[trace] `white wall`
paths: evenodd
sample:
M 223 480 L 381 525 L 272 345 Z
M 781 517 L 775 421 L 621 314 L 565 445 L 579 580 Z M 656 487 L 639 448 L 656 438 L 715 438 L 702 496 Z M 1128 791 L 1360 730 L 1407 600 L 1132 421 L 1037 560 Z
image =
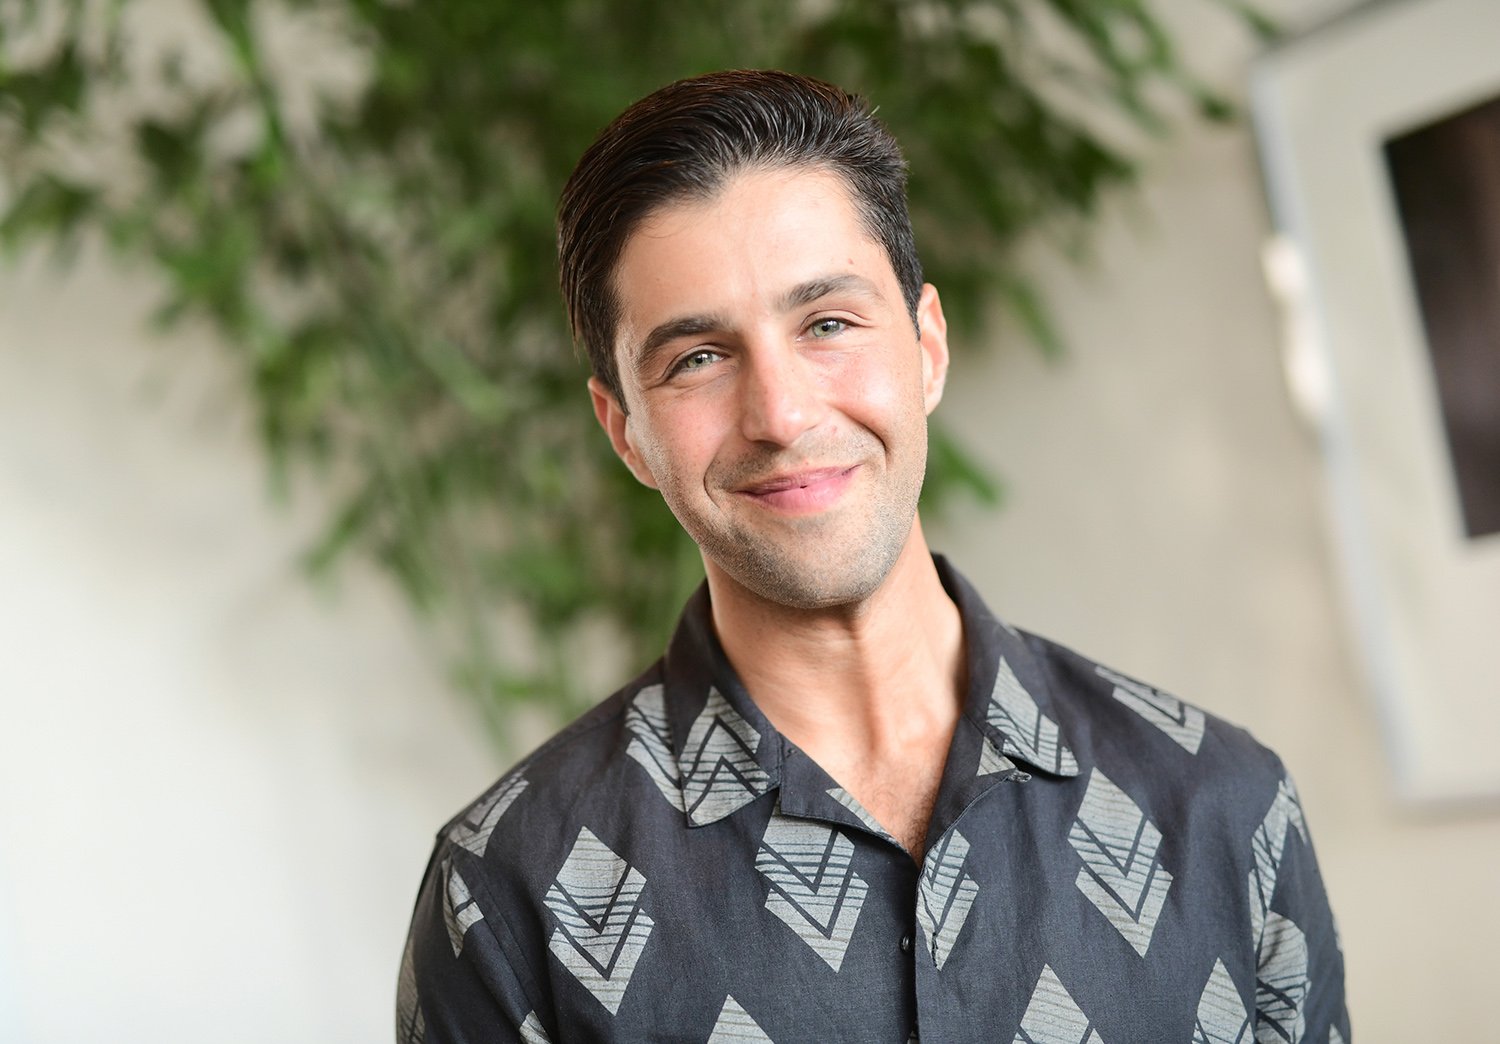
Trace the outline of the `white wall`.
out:
M 934 544 L 952 551 L 1002 615 L 1155 683 L 1247 727 L 1282 754 L 1299 783 L 1344 943 L 1352 1019 L 1360 1041 L 1500 1041 L 1492 1011 L 1500 907 L 1493 892 L 1500 858 L 1500 805 L 1419 816 L 1394 802 L 1372 700 L 1363 688 L 1342 615 L 1336 566 L 1323 515 L 1324 489 L 1317 445 L 1292 412 L 1279 358 L 1279 319 L 1263 287 L 1257 255 L 1269 230 L 1249 131 L 1203 129 L 1177 135 L 1150 164 L 1140 195 L 1117 204 L 1103 226 L 1095 269 L 1080 273 L 1038 253 L 1037 264 L 1072 349 L 1062 365 L 1050 366 L 1018 338 L 1005 336 L 983 357 L 960 358 L 942 409 L 971 445 L 1007 479 L 1013 497 L 999 516 L 968 510 L 934 532 Z M 1244 83 L 1248 43 L 1220 33 L 1199 4 L 1169 5 L 1177 18 L 1199 17 L 1193 59 L 1226 83 Z M 1308 4 L 1263 4 L 1305 18 Z
M 152 283 L 92 262 L 64 281 L 38 263 L 0 272 L 0 1020 L 6 1042 L 388 1040 L 395 962 L 432 831 L 499 769 L 384 582 L 355 569 L 332 595 L 309 588 L 293 566 L 318 510 L 310 497 L 285 512 L 274 507 L 228 357 L 193 332 L 160 343 L 143 329 Z M 1036 258 L 1073 350 L 1054 368 L 1012 338 L 960 358 L 943 413 L 1008 480 L 1012 499 L 1000 515 L 965 510 L 933 535 L 1007 615 L 1246 725 L 1281 752 L 1299 780 L 1342 931 L 1359 1040 L 1499 1040 L 1489 1009 L 1500 908 L 1489 896 L 1500 855 L 1500 819 L 1485 810 L 1439 819 L 1403 815 L 1391 801 L 1370 704 L 1360 689 L 1340 626 L 1316 448 L 1291 414 L 1278 368 L 1276 319 L 1256 267 L 1266 222 L 1247 132 L 1193 128 L 1159 149 L 1138 198 L 1111 208 L 1094 272 L 1079 274 L 1040 254 Z M 1164 5 L 1194 40 L 1195 63 L 1239 83 L 1250 45 L 1199 0 Z M 1305 17 L 1314 4 L 1266 4 Z
M 443 683 L 393 592 L 363 570 L 348 571 L 337 591 L 315 591 L 295 565 L 315 512 L 274 510 L 239 383 L 218 346 L 189 333 L 158 343 L 142 327 L 153 285 L 91 263 L 65 282 L 38 263 L 0 274 L 0 1039 L 16 1043 L 384 1040 L 392 1034 L 395 975 L 406 924 L 434 830 L 498 771 L 487 742 Z

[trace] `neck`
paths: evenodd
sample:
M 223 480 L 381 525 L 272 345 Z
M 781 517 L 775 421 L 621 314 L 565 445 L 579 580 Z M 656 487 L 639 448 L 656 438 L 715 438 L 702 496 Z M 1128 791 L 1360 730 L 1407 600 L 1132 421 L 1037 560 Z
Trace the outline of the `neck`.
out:
M 962 624 L 959 612 L 942 585 L 917 520 L 892 572 L 869 598 L 854 604 L 807 610 L 775 605 L 749 591 L 708 562 L 714 624 L 722 647 L 756 704 L 780 732 L 830 770 L 916 748 L 946 749 L 958 716 L 965 679 Z

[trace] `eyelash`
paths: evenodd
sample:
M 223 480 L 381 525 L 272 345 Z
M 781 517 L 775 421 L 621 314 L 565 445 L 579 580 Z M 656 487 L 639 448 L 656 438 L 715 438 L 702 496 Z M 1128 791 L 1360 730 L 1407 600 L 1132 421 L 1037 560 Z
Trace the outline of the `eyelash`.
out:
M 709 348 L 696 348 L 677 360 L 668 371 L 669 378 L 693 368 L 688 365 L 692 359 L 705 355 L 722 355 L 717 350 Z M 826 336 L 831 336 L 849 329 L 852 324 L 847 320 L 834 316 L 821 316 L 811 321 L 803 330 L 809 334 L 817 327 L 824 324 L 836 324 L 836 329 L 830 331 Z M 825 339 L 813 335 L 813 340 Z
M 849 328 L 851 324 L 846 320 L 833 316 L 822 316 L 809 323 L 806 329 L 810 333 L 818 327 L 824 324 L 837 324 L 837 329 L 830 332 L 830 336 L 834 333 L 840 333 Z M 820 339 L 815 334 L 813 339 Z
M 688 365 L 691 360 L 706 355 L 720 355 L 717 351 L 707 348 L 697 348 L 680 358 L 669 370 L 669 377 L 687 371 L 692 368 Z

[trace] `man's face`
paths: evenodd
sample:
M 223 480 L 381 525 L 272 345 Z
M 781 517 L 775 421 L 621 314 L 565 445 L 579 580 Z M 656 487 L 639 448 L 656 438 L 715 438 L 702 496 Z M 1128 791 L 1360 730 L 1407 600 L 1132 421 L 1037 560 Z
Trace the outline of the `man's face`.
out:
M 910 537 L 927 456 L 926 417 L 940 398 L 947 362 L 945 326 L 935 289 L 923 288 L 918 337 L 884 248 L 866 232 L 841 177 L 823 171 L 774 169 L 737 174 L 714 198 L 667 206 L 641 224 L 627 242 L 615 274 L 620 311 L 615 347 L 627 414 L 597 380 L 590 383 L 597 414 L 622 459 L 642 482 L 660 490 L 669 507 L 702 550 L 708 570 L 778 604 L 805 609 L 858 602 L 878 589 Z

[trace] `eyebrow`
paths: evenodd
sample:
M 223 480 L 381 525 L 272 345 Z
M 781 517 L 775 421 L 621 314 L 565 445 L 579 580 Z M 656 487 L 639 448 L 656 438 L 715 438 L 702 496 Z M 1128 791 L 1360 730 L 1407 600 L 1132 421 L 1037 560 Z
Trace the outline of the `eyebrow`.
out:
M 725 318 L 711 314 L 702 314 L 679 317 L 665 322 L 653 328 L 631 354 L 633 365 L 638 374 L 646 371 L 659 350 L 665 345 L 680 338 L 693 337 L 719 330 L 725 329 L 729 324 Z
M 875 283 L 852 272 L 808 280 L 791 288 L 780 298 L 780 311 L 791 311 L 833 294 L 850 293 L 876 298 L 881 296 Z
M 630 354 L 636 372 L 646 371 L 659 348 L 680 338 L 691 337 L 726 329 L 730 324 L 725 317 L 711 313 L 676 317 L 654 327 Z M 877 299 L 882 297 L 876 285 L 865 277 L 851 273 L 813 278 L 793 286 L 779 298 L 778 307 L 781 312 L 789 312 L 833 294 L 850 293 Z

